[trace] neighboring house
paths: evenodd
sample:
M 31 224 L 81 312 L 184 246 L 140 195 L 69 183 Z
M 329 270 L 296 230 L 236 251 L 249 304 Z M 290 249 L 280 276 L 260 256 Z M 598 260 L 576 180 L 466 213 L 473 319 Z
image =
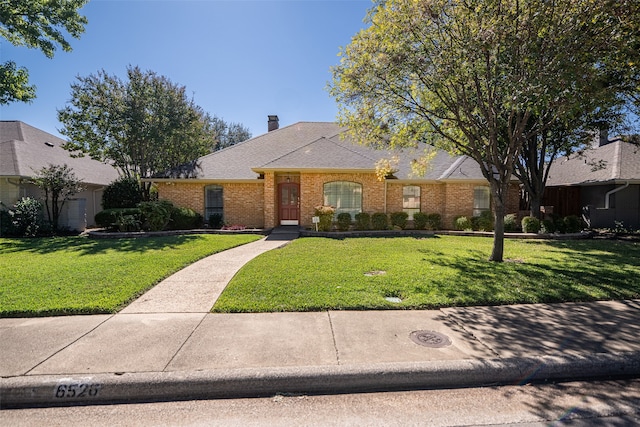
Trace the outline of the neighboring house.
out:
M 79 231 L 83 230 L 89 225 L 93 225 L 95 213 L 101 210 L 102 189 L 119 177 L 115 168 L 87 157 L 75 158 L 71 157 L 69 152 L 61 147 L 66 141 L 19 121 L 0 121 L 0 201 L 5 209 L 10 207 L 23 197 L 42 198 L 42 191 L 34 185 L 29 183 L 29 179 L 39 170 L 52 164 L 57 165 L 67 164 L 84 184 L 86 189 L 65 203 L 61 217 L 60 226 Z
M 490 191 L 486 180 L 473 160 L 465 156 L 453 157 L 443 151 L 438 151 L 424 177 L 411 176 L 410 161 L 420 156 L 421 150 L 401 152 L 397 170 L 390 179 L 377 180 L 375 164 L 378 160 L 390 157 L 391 153 L 355 144 L 340 136 L 345 132 L 335 123 L 313 122 L 301 122 L 279 129 L 277 116 L 269 116 L 268 133 L 197 159 L 195 168 L 189 171 L 175 171 L 154 179 L 160 199 L 168 199 L 178 206 L 189 207 L 204 215 L 206 221 L 213 214 L 222 214 L 225 223 L 260 228 L 270 228 L 280 225 L 313 226 L 314 207 L 321 205 L 336 206 L 337 213 L 379 212 L 436 213 L 441 214 L 444 228 L 452 228 L 454 217 L 461 215 L 470 217 L 490 208 Z M 514 185 L 510 194 L 507 212 L 517 213 L 519 203 L 518 186 Z
M 559 158 L 551 166 L 542 205 L 551 206 L 554 213 L 562 216 L 573 215 L 582 215 L 590 227 L 597 228 L 612 228 L 616 226 L 616 222 L 621 223 L 627 228 L 640 229 L 640 147 L 623 141 L 619 138 L 609 139 L 605 137 L 600 139 L 595 147 L 586 151 L 581 155 Z

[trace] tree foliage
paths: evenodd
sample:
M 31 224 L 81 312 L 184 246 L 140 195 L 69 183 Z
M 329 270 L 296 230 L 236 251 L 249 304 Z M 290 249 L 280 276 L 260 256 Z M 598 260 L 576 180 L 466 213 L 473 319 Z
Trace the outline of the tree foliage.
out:
M 40 188 L 44 193 L 44 201 L 49 223 L 55 233 L 59 228 L 59 220 L 62 209 L 66 201 L 76 194 L 84 190 L 84 186 L 81 180 L 77 178 L 73 170 L 66 165 L 55 165 L 51 164 L 36 172 L 32 178 L 31 182 Z
M 211 151 L 215 151 L 220 150 L 244 141 L 252 137 L 251 133 L 248 128 L 239 123 L 226 123 L 223 119 L 216 116 L 208 117 L 208 123 L 216 136 L 215 146 L 211 147 Z
M 625 34 L 620 23 L 634 17 L 625 15 L 636 7 L 632 1 L 569 0 L 562 2 L 539 0 L 474 0 L 459 2 L 444 0 L 388 0 L 378 2 L 369 15 L 370 26 L 357 34 L 343 51 L 340 65 L 334 68 L 330 93 L 339 101 L 339 123 L 349 127 L 351 136 L 358 141 L 376 146 L 404 146 L 427 141 L 454 154 L 466 154 L 477 162 L 491 189 L 495 222 L 495 237 L 491 260 L 502 262 L 505 204 L 513 172 L 521 156 L 525 141 L 548 131 L 552 126 L 580 109 L 587 98 L 607 91 L 608 77 L 603 69 L 597 66 L 599 58 L 623 43 Z
M 141 190 L 138 180 L 134 178 L 121 177 L 105 187 L 102 196 L 102 208 L 106 209 L 133 208 L 143 201 Z
M 67 41 L 65 33 L 74 38 L 79 38 L 84 31 L 84 27 L 87 23 L 87 18 L 77 13 L 89 0 L 2 0 L 0 4 L 0 35 L 15 46 L 24 46 L 41 50 L 48 58 L 52 58 L 58 45 L 65 51 L 71 51 L 71 44 Z M 28 84 L 28 70 L 23 67 L 19 67 L 12 61 L 8 61 L 0 65 L 0 105 L 15 101 L 27 102 L 35 98 L 35 87 Z
M 112 163 L 126 178 L 149 178 L 162 172 L 187 165 L 190 172 L 194 172 L 196 167 L 194 160 L 210 151 L 216 144 L 216 136 L 207 121 L 207 115 L 187 96 L 185 87 L 173 83 L 167 78 L 150 71 L 144 72 L 137 67 L 128 67 L 126 80 L 107 74 L 104 70 L 87 77 L 79 77 L 71 87 L 71 101 L 65 108 L 58 111 L 58 117 L 65 127 L 59 131 L 70 139 L 64 147 L 69 150 L 87 154 L 98 160 Z M 150 183 L 142 183 L 144 199 L 149 199 Z

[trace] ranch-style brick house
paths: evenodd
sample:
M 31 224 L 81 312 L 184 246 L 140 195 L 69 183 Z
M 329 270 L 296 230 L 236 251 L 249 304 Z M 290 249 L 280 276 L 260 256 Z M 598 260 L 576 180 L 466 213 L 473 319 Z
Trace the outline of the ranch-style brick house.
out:
M 338 209 L 336 213 L 349 212 L 354 216 L 357 212 L 377 213 L 407 212 L 411 217 L 416 211 L 441 214 L 443 228 L 452 228 L 454 218 L 461 215 L 471 217 L 490 209 L 490 194 L 488 184 L 474 161 L 466 156 L 451 156 L 443 151 L 438 151 L 424 176 L 412 176 L 410 162 L 422 154 L 421 150 L 396 152 L 399 158 L 397 170 L 392 176 L 382 180 L 377 179 L 375 164 L 378 160 L 390 157 L 393 153 L 355 144 L 341 136 L 345 130 L 332 122 L 300 122 L 279 129 L 278 116 L 269 116 L 267 133 L 197 159 L 192 168 L 171 172 L 153 179 L 160 199 L 168 200 L 178 206 L 190 208 L 203 215 L 206 221 L 214 214 L 222 215 L 225 224 L 268 229 L 283 225 L 297 225 L 311 229 L 316 205 L 331 205 Z M 514 184 L 508 198 L 507 213 L 517 213 L 519 206 L 518 184 Z

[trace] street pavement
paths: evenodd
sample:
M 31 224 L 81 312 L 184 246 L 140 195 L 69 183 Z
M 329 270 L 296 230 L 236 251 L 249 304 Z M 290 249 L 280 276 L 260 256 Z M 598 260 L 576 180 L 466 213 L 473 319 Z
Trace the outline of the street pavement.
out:
M 274 233 L 266 238 L 204 259 L 169 277 L 117 314 L 104 315 L 0 319 L 0 408 L 267 396 L 279 394 L 319 394 L 525 384 L 529 382 L 639 376 L 640 370 L 640 300 L 452 308 L 437 310 L 340 311 L 298 313 L 216 314 L 208 312 L 228 282 L 243 264 L 267 250 L 274 250 L 288 243 L 296 235 Z

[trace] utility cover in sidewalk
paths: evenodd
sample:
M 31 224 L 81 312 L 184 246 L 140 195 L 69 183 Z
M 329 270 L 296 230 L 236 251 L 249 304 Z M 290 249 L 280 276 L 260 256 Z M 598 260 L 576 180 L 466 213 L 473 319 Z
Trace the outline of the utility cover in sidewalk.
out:
M 445 347 L 451 345 L 451 340 L 445 335 L 439 332 L 431 331 L 420 330 L 411 332 L 410 336 L 411 340 L 417 344 L 428 347 L 433 348 L 438 348 Z

